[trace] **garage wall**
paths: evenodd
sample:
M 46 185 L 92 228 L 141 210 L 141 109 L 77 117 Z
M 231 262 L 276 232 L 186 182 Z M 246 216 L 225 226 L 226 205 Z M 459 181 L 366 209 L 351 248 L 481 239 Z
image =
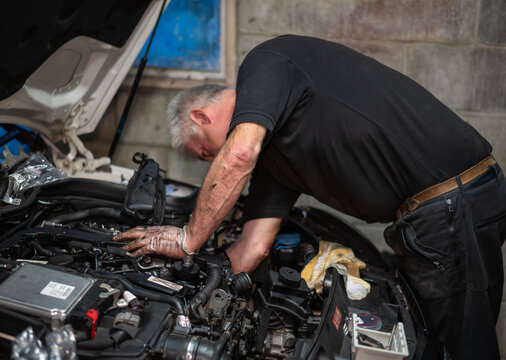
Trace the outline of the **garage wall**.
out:
M 277 35 L 289 33 L 315 36 L 343 43 L 374 58 L 414 79 L 427 88 L 481 132 L 494 147 L 494 155 L 502 164 L 506 164 L 506 51 L 506 2 L 502 0 L 405 0 L 399 1 L 369 0 L 236 0 L 237 52 L 238 64 L 252 47 Z M 171 177 L 196 183 L 200 182 L 207 169 L 207 164 L 197 162 L 189 163 L 181 160 L 168 146 L 168 137 L 163 118 L 167 103 L 174 94 L 175 90 L 149 89 L 144 88 L 140 91 L 114 159 L 115 163 L 127 166 L 134 166 L 130 159 L 134 151 L 144 151 L 159 161 Z M 103 122 L 98 145 L 93 145 L 99 155 L 102 144 L 107 142 L 121 113 L 122 108 L 127 96 L 127 89 L 122 89 L 106 115 L 109 121 Z M 384 226 L 364 223 L 349 217 L 344 216 L 381 247 L 385 247 L 382 235 Z M 503 313 L 498 328 L 498 333 L 506 355 L 506 300 L 503 304 Z M 304 197 L 298 204 L 317 204 L 312 198 Z

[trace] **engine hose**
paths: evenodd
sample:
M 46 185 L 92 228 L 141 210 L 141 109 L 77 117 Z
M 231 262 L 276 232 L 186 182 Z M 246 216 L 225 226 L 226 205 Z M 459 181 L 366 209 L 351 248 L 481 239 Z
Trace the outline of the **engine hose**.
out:
M 89 270 L 88 273 L 96 276 L 100 278 L 111 279 L 116 280 L 122 284 L 127 290 L 131 292 L 139 298 L 146 298 L 152 301 L 163 302 L 173 306 L 178 316 L 179 315 L 186 315 L 183 304 L 182 300 L 176 297 L 168 295 L 161 294 L 140 288 L 134 285 L 129 281 L 122 276 L 118 274 L 114 274 L 101 271 Z
M 229 360 L 231 359 L 227 352 L 223 352 L 223 347 L 219 348 L 219 344 L 206 338 L 199 336 L 191 336 L 175 335 L 173 334 L 168 336 L 164 343 L 162 359 L 187 359 L 210 360 L 214 359 L 219 360 Z M 215 354 L 220 351 L 222 352 L 215 358 Z
M 312 231 L 309 228 L 292 218 L 288 217 L 286 220 L 290 226 L 292 226 L 296 228 L 307 241 L 311 242 L 315 249 L 318 249 L 319 247 L 320 238 Z
M 79 211 L 67 214 L 63 214 L 47 220 L 44 224 L 51 225 L 59 225 L 67 223 L 72 222 L 83 220 L 92 217 L 103 217 L 112 218 L 132 226 L 134 223 L 132 219 L 124 215 L 120 210 L 112 208 L 106 207 L 98 207 Z
M 211 360 L 219 360 L 222 353 L 225 345 L 230 338 L 235 336 L 238 330 L 239 323 L 236 322 L 246 309 L 246 307 L 242 307 L 235 315 L 228 326 L 226 327 L 224 332 L 222 333 L 217 341 L 217 348 Z
M 43 208 L 45 209 L 40 210 L 34 215 L 12 228 L 5 232 L 4 232 L 0 238 L 0 242 L 15 233 L 22 229 L 29 228 L 33 226 L 33 225 L 40 217 L 42 215 L 47 211 L 47 208 Z
M 22 214 L 26 213 L 27 209 L 33 204 L 40 193 L 41 191 L 39 187 L 33 189 L 27 199 L 19 204 L 20 205 L 13 205 L 7 206 L 0 208 L 0 218 L 3 218 L 5 216 L 13 215 Z
M 216 343 L 216 349 L 211 359 L 212 360 L 219 360 L 223 352 L 224 347 L 226 343 L 230 338 L 230 333 L 226 331 L 227 332 L 223 332 L 219 338 Z
M 195 316 L 201 318 L 202 322 L 206 319 L 202 319 L 198 311 L 198 308 L 206 303 L 209 298 L 214 290 L 220 285 L 223 276 L 222 269 L 220 266 L 212 264 L 208 264 L 209 268 L 208 272 L 209 278 L 202 290 L 199 291 L 192 299 L 190 304 L 192 312 Z
M 49 250 L 44 248 L 40 245 L 38 241 L 34 240 L 29 242 L 30 246 L 32 246 L 37 252 L 39 254 L 46 256 L 51 256 L 56 255 L 51 251 Z

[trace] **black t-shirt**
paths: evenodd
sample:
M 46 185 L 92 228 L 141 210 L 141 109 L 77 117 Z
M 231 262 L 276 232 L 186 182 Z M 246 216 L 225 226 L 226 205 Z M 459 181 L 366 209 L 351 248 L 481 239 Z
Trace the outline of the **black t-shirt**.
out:
M 388 222 L 393 220 L 396 210 L 407 198 L 428 187 L 458 174 L 480 161 L 491 152 L 491 145 L 471 127 L 416 82 L 368 57 L 342 45 L 315 38 L 287 35 L 265 42 L 252 50 L 240 66 L 236 88 L 237 96 L 230 129 L 243 122 L 261 123 L 268 130 L 258 162 L 253 174 L 245 209 L 245 219 L 286 216 L 300 193 L 310 194 L 322 202 L 345 213 L 370 222 Z

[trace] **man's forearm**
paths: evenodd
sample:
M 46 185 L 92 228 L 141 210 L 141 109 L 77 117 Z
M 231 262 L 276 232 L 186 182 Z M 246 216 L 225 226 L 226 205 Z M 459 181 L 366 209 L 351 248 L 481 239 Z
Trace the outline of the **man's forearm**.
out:
M 244 225 L 240 240 L 227 248 L 226 252 L 232 263 L 232 269 L 234 273 L 245 272 L 250 273 L 257 268 L 260 263 L 267 257 L 280 227 L 282 220 L 281 218 L 261 218 L 247 221 Z
M 223 220 L 236 202 L 250 175 L 256 163 L 266 129 L 259 124 L 246 123 L 237 126 L 213 162 L 205 178 L 190 222 L 188 226 L 188 240 L 187 247 L 189 251 L 196 251 L 207 240 Z

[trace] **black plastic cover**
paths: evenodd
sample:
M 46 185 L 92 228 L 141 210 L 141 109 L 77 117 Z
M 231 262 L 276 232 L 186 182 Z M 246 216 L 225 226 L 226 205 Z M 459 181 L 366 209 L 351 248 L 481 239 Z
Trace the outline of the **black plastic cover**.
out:
M 344 339 L 344 329 L 346 325 L 346 320 L 348 316 L 348 302 L 342 277 L 338 273 L 336 269 L 330 267 L 327 271 L 324 283 L 324 292 L 328 294 L 321 316 L 321 320 L 311 344 L 308 349 L 303 349 L 301 354 L 297 354 L 304 359 L 315 359 L 319 355 L 324 354 L 323 358 L 328 359 L 340 359 L 339 354 L 343 345 Z
M 165 207 L 165 189 L 164 182 L 165 173 L 154 160 L 149 158 L 144 154 L 136 153 L 133 158 L 135 162 L 140 163 L 139 168 L 129 182 L 126 197 L 124 203 L 124 210 L 129 214 L 137 216 L 140 220 L 147 220 L 148 223 L 159 225 L 163 222 Z

